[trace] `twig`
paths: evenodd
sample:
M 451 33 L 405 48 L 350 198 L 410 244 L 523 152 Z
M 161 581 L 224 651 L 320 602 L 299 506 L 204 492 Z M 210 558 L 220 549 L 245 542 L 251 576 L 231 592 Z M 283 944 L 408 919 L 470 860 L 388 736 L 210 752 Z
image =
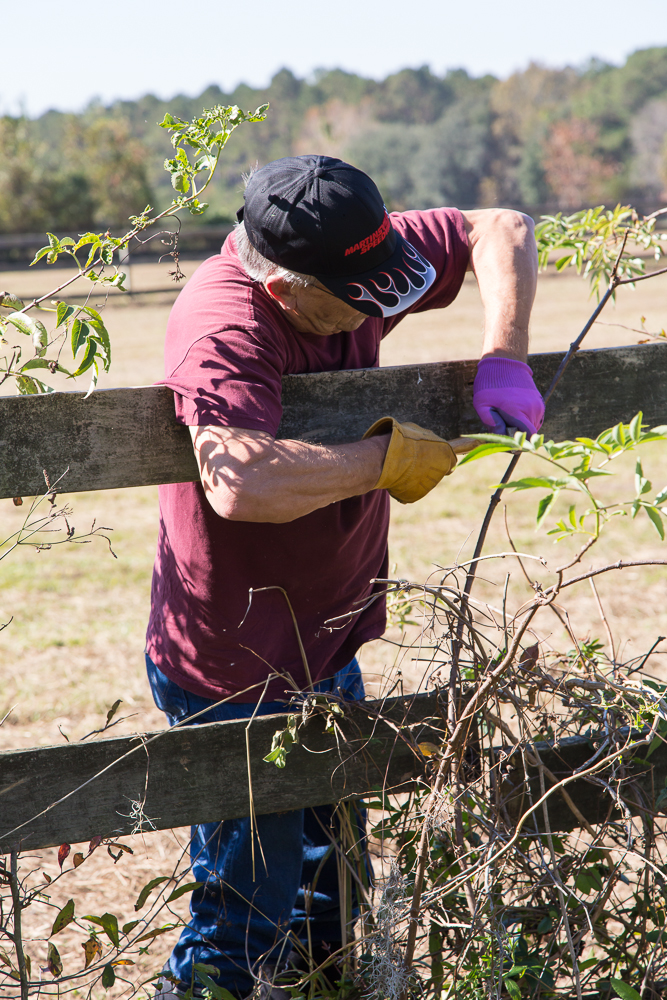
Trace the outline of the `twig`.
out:
M 544 590 L 544 594 L 549 595 L 557 589 L 563 589 L 585 580 L 610 571 L 633 567 L 651 565 L 667 565 L 667 560 L 641 560 L 625 561 L 621 559 L 614 563 L 588 572 L 561 582 L 559 586 L 554 585 Z
M 10 857 L 10 870 L 9 877 L 13 907 L 13 933 L 12 938 L 16 954 L 20 980 L 21 1000 L 28 1000 L 29 992 L 29 984 L 23 947 L 22 930 L 22 905 L 18 875 L 18 850 L 12 850 Z
M 569 947 L 575 980 L 575 987 L 578 1000 L 582 1000 L 581 980 L 576 951 L 572 936 L 569 918 L 565 901 L 562 882 L 553 843 L 547 801 L 545 795 L 545 771 L 538 749 L 533 745 L 533 750 L 538 764 L 543 816 L 552 869 L 551 873 L 556 885 L 562 919 Z
M 250 727 L 256 716 L 266 692 L 271 678 L 270 673 L 266 680 L 263 691 L 245 728 L 245 735 L 247 770 L 250 813 L 251 837 L 252 869 L 252 874 L 253 882 L 256 882 L 255 861 L 255 837 L 258 840 L 263 862 L 267 873 L 268 871 L 261 841 L 257 833 L 256 820 L 256 815 L 253 792 L 249 736 Z
M 602 605 L 593 577 L 589 577 L 589 581 L 598 609 L 601 618 L 606 631 L 611 653 L 611 658 L 614 670 L 616 666 L 616 653 L 614 641 L 610 626 Z
M 423 822 L 417 854 L 417 862 L 413 894 L 409 913 L 408 934 L 404 958 L 405 967 L 409 970 L 413 963 L 420 905 L 429 851 L 430 835 L 430 822 L 438 797 L 444 786 L 450 771 L 451 764 L 467 731 L 465 724 L 474 714 L 483 698 L 493 690 L 502 676 L 511 666 L 524 633 L 537 610 L 539 606 L 536 602 L 526 615 L 507 654 L 491 674 L 486 677 L 466 704 L 464 711 L 448 740 L 444 755 L 440 763 Z
M 663 274 L 667 273 L 667 267 L 666 267 L 637 276 L 616 281 L 616 287 L 628 284 L 632 284 Z
M 635 672 L 642 670 L 645 664 L 650 656 L 661 642 L 665 640 L 666 636 L 659 636 L 653 644 L 649 650 L 642 659 L 640 664 L 629 671 L 628 672 L 628 676 L 632 675 Z
M 282 593 L 286 601 L 291 615 L 305 674 L 310 692 L 314 691 L 313 683 L 307 658 L 303 644 L 295 614 L 289 597 L 286 590 L 282 587 L 277 585 L 272 585 L 259 588 L 250 588 L 250 598 L 252 601 L 252 594 L 272 590 L 277 590 Z

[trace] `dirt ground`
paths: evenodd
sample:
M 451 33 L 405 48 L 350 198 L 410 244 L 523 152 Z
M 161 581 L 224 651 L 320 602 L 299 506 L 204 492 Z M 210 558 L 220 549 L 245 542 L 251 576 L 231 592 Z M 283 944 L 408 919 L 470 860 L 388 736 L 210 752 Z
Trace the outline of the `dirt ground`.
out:
M 110 527 L 116 559 L 109 554 L 102 540 L 40 552 L 27 547 L 1 563 L 0 622 L 12 622 L 0 634 L 0 720 L 0 750 L 73 741 L 101 725 L 111 703 L 123 698 L 115 734 L 163 728 L 163 718 L 152 702 L 143 669 L 143 645 L 157 526 L 157 489 L 142 488 L 72 495 L 73 522 L 79 532 L 93 521 Z M 463 468 L 414 507 L 393 503 L 389 552 L 395 576 L 422 583 L 436 568 L 469 558 L 490 491 L 504 470 L 506 459 L 500 457 Z M 97 914 L 109 910 L 131 920 L 135 897 L 148 878 L 165 872 L 186 838 L 186 830 L 132 838 L 134 853 L 116 864 L 100 849 L 67 879 L 83 883 L 76 912 Z M 100 380 L 101 387 L 148 384 L 160 378 L 163 336 L 173 292 L 110 299 L 104 314 L 115 352 L 111 373 Z M 447 310 L 410 317 L 386 340 L 380 363 L 390 365 L 477 356 L 481 341 L 482 312 L 474 280 L 469 276 L 456 303 Z M 645 652 L 659 635 L 667 635 L 664 568 L 625 571 L 600 578 L 598 588 L 620 656 L 626 660 Z M 586 283 L 574 275 L 544 275 L 540 280 L 532 327 L 532 351 L 563 350 L 577 334 L 592 308 Z M 647 330 L 659 331 L 665 324 L 665 278 L 659 277 L 632 290 L 624 288 L 587 339 L 587 347 L 638 343 L 640 319 L 644 315 Z M 625 558 L 667 558 L 667 549 L 645 517 L 633 522 L 619 518 L 584 566 Z M 515 494 L 507 499 L 507 524 L 518 550 L 544 557 L 550 567 L 566 561 L 567 548 L 533 529 L 538 496 Z M 507 574 L 511 571 L 507 606 L 516 607 L 529 592 L 511 558 L 486 565 L 478 596 L 498 606 Z M 580 585 L 570 594 L 569 612 L 578 639 L 595 636 L 608 643 L 591 587 Z M 361 650 L 361 662 L 370 691 L 378 691 L 395 659 L 395 647 L 380 639 Z M 46 292 L 53 275 L 43 271 L 0 273 L 0 285 L 21 295 Z M 168 265 L 134 266 L 132 289 L 168 287 Z M 667 484 L 667 448 L 653 445 L 644 458 L 645 473 L 660 487 Z M 74 967 L 80 966 L 82 937 L 79 931 L 62 933 L 62 958 Z M 0 538 L 15 531 L 25 509 L 0 501 Z M 401 655 L 404 683 L 411 689 L 419 685 L 422 669 L 415 651 Z M 547 647 L 565 650 L 572 645 L 554 618 L 541 632 Z M 496 517 L 486 551 L 508 552 L 503 515 Z M 143 961 L 147 970 L 156 970 L 172 939 L 168 934 L 153 945 Z M 661 646 L 645 667 L 655 675 L 667 676 L 667 659 Z M 54 851 L 39 852 L 47 871 L 58 870 Z M 48 919 L 34 917 L 37 937 L 48 933 Z M 47 946 L 43 940 L 34 946 L 34 959 L 43 963 Z M 630 492 L 634 462 L 629 462 L 621 477 Z M 53 892 L 54 904 L 72 894 L 66 886 Z M 197 264 L 185 261 L 183 268 L 189 276 Z M 399 634 L 395 628 L 386 637 L 396 640 Z M 540 578 L 553 580 L 544 569 Z

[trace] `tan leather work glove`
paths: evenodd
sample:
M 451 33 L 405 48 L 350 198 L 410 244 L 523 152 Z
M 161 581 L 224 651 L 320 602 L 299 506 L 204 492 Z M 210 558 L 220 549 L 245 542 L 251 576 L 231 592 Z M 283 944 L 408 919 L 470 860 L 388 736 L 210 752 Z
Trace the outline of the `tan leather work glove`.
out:
M 432 432 L 413 423 L 400 423 L 392 417 L 379 418 L 363 435 L 363 439 L 392 432 L 380 479 L 374 488 L 387 488 L 391 496 L 403 503 L 412 503 L 422 498 L 432 490 L 444 476 L 452 472 L 457 462 L 457 458 L 449 443 Z

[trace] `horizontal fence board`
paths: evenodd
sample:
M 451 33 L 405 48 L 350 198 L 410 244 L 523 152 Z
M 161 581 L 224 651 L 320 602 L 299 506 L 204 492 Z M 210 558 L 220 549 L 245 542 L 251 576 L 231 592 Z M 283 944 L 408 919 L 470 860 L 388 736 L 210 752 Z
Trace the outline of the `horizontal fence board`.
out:
M 249 814 L 248 780 L 245 735 L 247 720 L 180 728 L 162 732 L 83 743 L 0 753 L 0 854 L 16 847 L 26 850 L 85 841 L 96 835 L 115 836 L 241 817 Z M 276 729 L 284 728 L 286 716 L 259 717 L 251 725 L 249 737 L 254 807 L 257 814 L 315 806 L 364 795 L 374 788 L 405 789 L 424 772 L 424 761 L 414 745 L 423 740 L 436 741 L 442 736 L 444 724 L 436 695 L 430 694 L 348 705 L 342 722 L 343 742 L 325 732 L 323 716 L 313 717 L 300 732 L 301 743 L 289 752 L 284 770 L 263 761 Z M 499 788 L 512 823 L 541 795 L 536 768 L 529 768 L 530 789 L 525 786 L 520 752 L 506 749 L 495 751 L 499 767 Z M 595 752 L 586 738 L 567 738 L 557 745 L 537 744 L 543 763 L 559 780 L 585 765 Z M 629 801 L 640 791 L 650 806 L 667 776 L 667 745 L 661 745 L 650 758 L 653 766 L 626 764 L 626 773 L 634 778 L 634 786 L 623 786 Z M 590 823 L 604 821 L 612 804 L 607 791 L 582 778 L 567 785 L 569 794 Z M 549 800 L 550 826 L 555 832 L 576 828 L 579 823 L 558 791 Z M 527 834 L 543 826 L 542 809 L 523 827 Z M 36 815 L 69 794 L 43 816 Z M 378 721 L 379 710 L 390 722 Z
M 628 805 L 633 814 L 640 812 L 642 804 L 651 809 L 667 778 L 667 744 L 663 742 L 652 754 L 649 763 L 625 761 L 625 777 L 630 780 L 623 784 L 621 797 Z M 520 751 L 514 750 L 501 768 L 503 775 L 501 783 L 502 795 L 506 802 L 509 817 L 515 824 L 523 812 L 542 797 L 541 785 L 538 770 L 534 765 L 527 765 L 529 782 L 525 782 L 524 763 Z M 559 782 L 577 770 L 584 770 L 595 752 L 592 748 L 593 742 L 581 737 L 569 737 L 556 744 L 542 743 L 535 744 L 543 764 Z M 567 794 L 592 826 L 604 822 L 610 815 L 613 820 L 621 818 L 620 810 L 616 809 L 608 791 L 592 779 L 576 779 L 566 786 Z M 579 822 L 561 794 L 555 791 L 548 800 L 550 829 L 564 832 L 579 827 Z M 543 811 L 541 805 L 534 813 L 534 819 L 525 826 L 525 830 L 545 828 Z M 640 757 L 648 752 L 648 747 L 640 747 L 636 753 Z M 608 770 L 597 775 L 609 781 L 610 774 Z M 545 791 L 552 787 L 552 782 L 545 776 Z M 628 737 L 626 731 L 619 734 L 622 740 Z M 602 743 L 600 738 L 595 744 L 596 748 Z M 615 781 L 611 784 L 615 794 Z
M 102 390 L 85 399 L 83 393 L 56 393 L 43 396 L 0 397 L 0 497 L 31 496 L 44 492 L 44 469 L 53 482 L 68 469 L 59 489 L 65 493 L 196 480 L 198 475 L 188 431 L 176 423 L 171 389 L 151 386 L 142 388 Z M 472 405 L 472 389 L 476 368 L 475 360 L 286 376 L 283 381 L 283 417 L 277 436 L 326 443 L 341 443 L 358 439 L 372 422 L 384 414 L 419 423 L 450 439 L 483 429 Z M 667 347 L 659 344 L 579 352 L 550 402 L 544 432 L 555 439 L 596 434 L 620 420 L 628 420 L 641 408 L 649 425 L 667 421 Z M 563 354 L 534 354 L 530 359 L 539 389 L 546 390 Z
M 137 832 L 137 803 L 143 803 L 144 832 L 249 815 L 248 779 L 245 734 L 247 720 L 182 727 L 165 731 L 155 740 L 155 733 L 75 744 L 0 753 L 0 854 L 20 845 L 22 851 L 83 841 L 96 835 L 119 836 Z M 274 731 L 284 728 L 286 716 L 257 717 L 251 725 L 249 736 L 254 808 L 257 814 L 315 806 L 362 794 L 376 787 L 399 787 L 424 771 L 420 753 L 412 748 L 421 739 L 437 739 L 439 720 L 432 717 L 438 706 L 433 694 L 375 704 L 347 706 L 342 728 L 348 742 L 338 747 L 336 737 L 325 732 L 324 716 L 314 717 L 300 732 L 300 744 L 290 750 L 284 770 L 261 759 L 269 752 Z M 117 761 L 115 765 L 63 802 L 25 826 L 21 825 Z M 374 717 L 380 707 L 393 726 Z M 398 737 L 396 727 L 402 727 L 403 735 Z

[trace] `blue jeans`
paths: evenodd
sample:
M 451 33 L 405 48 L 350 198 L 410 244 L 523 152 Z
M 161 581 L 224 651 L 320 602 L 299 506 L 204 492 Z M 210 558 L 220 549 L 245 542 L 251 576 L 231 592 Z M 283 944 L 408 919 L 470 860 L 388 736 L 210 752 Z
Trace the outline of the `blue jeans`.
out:
M 311 903 L 309 923 L 314 950 L 323 942 L 335 945 L 341 938 L 337 861 L 334 851 L 323 861 L 332 844 L 325 830 L 336 836 L 332 824 L 333 806 L 257 816 L 256 829 L 264 857 L 255 843 L 255 877 L 253 881 L 251 825 L 249 817 L 193 826 L 190 847 L 193 879 L 204 884 L 192 893 L 190 908 L 191 917 L 167 963 L 172 974 L 188 987 L 193 983 L 193 963 L 200 962 L 220 969 L 216 983 L 240 997 L 252 991 L 255 981 L 249 970 L 259 962 L 276 962 L 287 957 L 291 947 L 284 937 L 290 931 L 303 942 L 307 941 L 304 888 L 317 882 Z M 165 713 L 171 726 L 216 702 L 188 692 L 165 676 L 146 654 L 148 677 L 156 705 Z M 314 685 L 318 693 L 334 693 L 347 700 L 362 700 L 365 692 L 358 662 L 354 659 L 332 678 Z M 191 724 L 249 718 L 257 708 L 256 703 L 226 703 L 198 717 Z M 269 715 L 286 711 L 284 702 L 261 703 L 257 715 Z

